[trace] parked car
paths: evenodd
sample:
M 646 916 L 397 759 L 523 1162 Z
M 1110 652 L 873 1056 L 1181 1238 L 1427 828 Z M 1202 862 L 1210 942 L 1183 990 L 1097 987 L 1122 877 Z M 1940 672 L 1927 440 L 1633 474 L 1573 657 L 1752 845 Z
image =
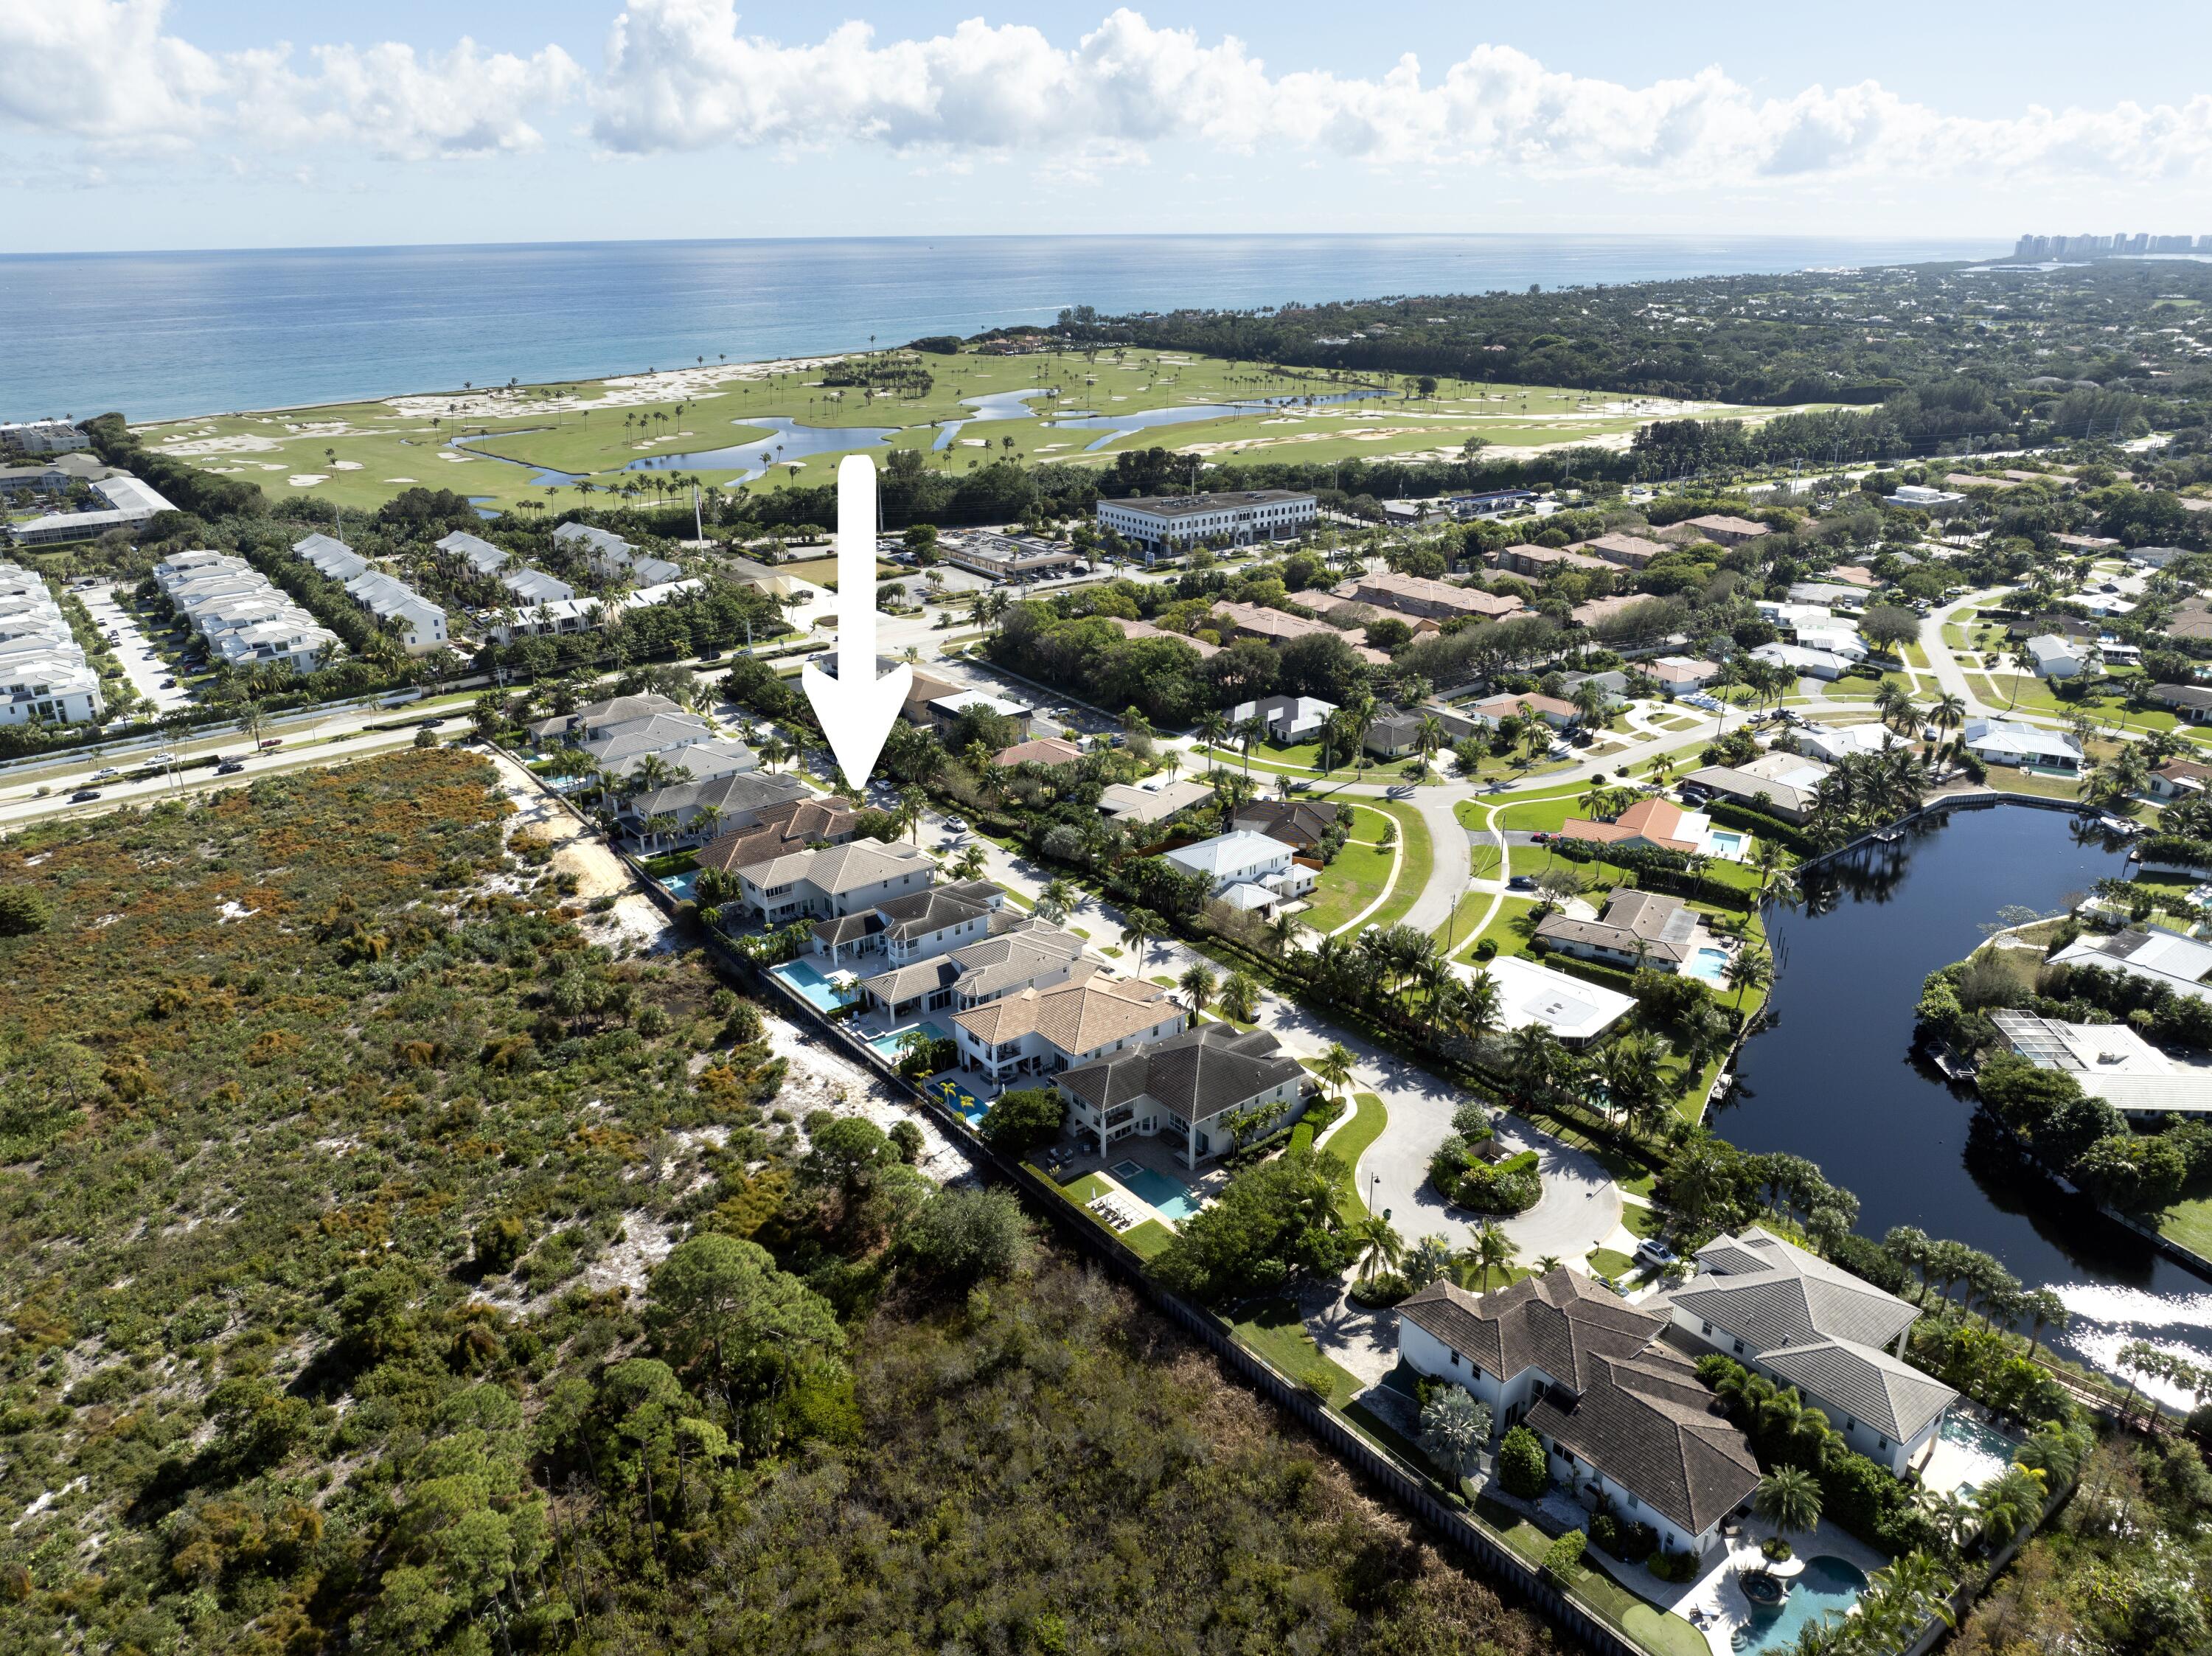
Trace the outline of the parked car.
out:
M 1677 1264 L 1679 1257 L 1674 1251 L 1656 1239 L 1646 1237 L 1639 1242 L 1635 1251 L 1635 1257 L 1639 1260 L 1656 1267 L 1663 1268 Z
M 177 688 L 177 680 L 173 677 L 165 677 L 161 681 L 159 688 L 165 689 L 173 689 Z
M 1523 874 L 1510 877 L 1508 883 L 1510 890 L 1530 890 L 1535 888 L 1536 882 L 1533 876 Z
M 70 797 L 73 803 L 80 803 L 97 800 L 103 797 L 100 790 L 88 787 L 77 791 Z

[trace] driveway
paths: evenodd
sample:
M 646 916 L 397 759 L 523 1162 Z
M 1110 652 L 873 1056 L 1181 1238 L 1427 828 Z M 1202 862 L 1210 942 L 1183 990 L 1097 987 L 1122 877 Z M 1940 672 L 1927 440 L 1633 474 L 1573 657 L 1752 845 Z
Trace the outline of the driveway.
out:
M 118 604 L 112 584 L 82 590 L 79 594 L 96 629 L 104 636 L 113 634 L 119 640 L 111 646 L 134 689 L 159 713 L 191 706 L 191 697 L 181 686 L 163 689 L 161 681 L 171 676 L 171 669 L 155 651 L 134 618 Z

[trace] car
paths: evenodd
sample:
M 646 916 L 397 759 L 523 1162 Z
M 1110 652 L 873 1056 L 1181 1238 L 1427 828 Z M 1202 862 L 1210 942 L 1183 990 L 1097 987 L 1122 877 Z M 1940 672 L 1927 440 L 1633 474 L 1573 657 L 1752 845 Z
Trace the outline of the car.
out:
M 119 776 L 122 773 L 118 767 L 107 767 L 95 771 L 89 779 L 91 782 L 97 783 Z
M 165 677 L 161 681 L 159 688 L 165 689 L 173 689 L 177 688 L 177 680 L 173 677 Z
M 1534 877 L 1526 874 L 1510 876 L 1508 883 L 1509 889 L 1516 890 L 1529 890 L 1535 889 L 1536 882 Z
M 1662 1268 L 1678 1264 L 1679 1257 L 1674 1251 L 1656 1239 L 1647 1237 L 1639 1241 L 1635 1251 L 1635 1256 L 1638 1260 Z
M 959 816 L 947 816 L 944 822 L 944 828 L 949 834 L 965 834 L 968 830 L 968 824 Z
M 87 787 L 77 791 L 70 796 L 71 803 L 81 803 L 98 800 L 103 797 L 100 790 Z
M 243 760 L 231 759 L 219 763 L 216 767 L 217 774 L 232 774 L 242 772 L 246 767 Z
M 1545 844 L 1549 843 L 1553 836 L 1548 831 L 1537 831 L 1531 834 L 1531 844 Z
M 260 739 L 257 749 L 260 751 L 267 751 L 281 747 L 283 742 L 283 737 L 275 737 Z
M 723 657 L 723 652 L 718 647 L 710 647 L 701 652 L 699 659 L 708 661 L 720 661 Z

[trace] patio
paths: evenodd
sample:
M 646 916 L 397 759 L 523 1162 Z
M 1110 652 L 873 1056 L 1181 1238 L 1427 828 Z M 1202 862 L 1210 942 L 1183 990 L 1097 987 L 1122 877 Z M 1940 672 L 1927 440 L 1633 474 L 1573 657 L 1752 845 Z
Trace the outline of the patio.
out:
M 1595 1547 L 1585 1550 L 1585 1562 L 1595 1561 L 1624 1586 L 1656 1606 L 1679 1614 L 1704 1633 L 1714 1656 L 1736 1656 L 1738 1633 L 1747 1633 L 1758 1623 L 1771 1623 L 1775 1618 L 1772 1611 L 1758 1611 L 1745 1592 L 1737 1572 L 1765 1568 L 1760 1546 L 1776 1533 L 1773 1525 L 1753 1515 L 1737 1519 L 1738 1531 L 1713 1550 L 1708 1568 L 1693 1581 L 1685 1584 L 1664 1582 L 1645 1568 L 1611 1558 Z M 1793 1533 L 1790 1538 L 1796 1561 L 1837 1558 L 1869 1578 L 1891 1561 L 1883 1554 L 1830 1524 L 1810 1533 Z
M 1077 1177 L 1093 1174 L 1109 1182 L 1139 1210 L 1139 1218 L 1156 1218 L 1172 1228 L 1218 1194 L 1229 1175 L 1218 1163 L 1198 1172 L 1182 1167 L 1167 1139 L 1132 1135 L 1114 1141 L 1103 1156 L 1085 1149 L 1072 1165 Z

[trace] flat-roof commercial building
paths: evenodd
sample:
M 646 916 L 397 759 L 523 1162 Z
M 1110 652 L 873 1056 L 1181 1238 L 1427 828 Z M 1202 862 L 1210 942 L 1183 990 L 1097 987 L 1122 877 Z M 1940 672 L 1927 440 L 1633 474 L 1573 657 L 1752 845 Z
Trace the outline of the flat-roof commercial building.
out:
M 1281 490 L 1255 490 L 1121 500 L 1100 499 L 1095 510 L 1097 525 L 1135 543 L 1151 561 L 1218 537 L 1233 545 L 1295 537 L 1315 520 L 1318 506 L 1314 495 Z
M 90 447 L 89 436 L 70 422 L 60 420 L 42 420 L 28 422 L 0 423 L 0 451 L 40 455 L 85 450 Z
M 159 513 L 173 510 L 169 501 L 144 482 L 125 474 L 118 473 L 92 480 L 90 488 L 108 503 L 105 509 L 49 514 L 12 526 L 15 541 L 26 545 L 54 544 L 94 538 L 112 529 L 138 527 Z
M 105 716 L 105 704 L 98 675 L 88 663 L 52 592 L 40 575 L 10 562 L 0 561 L 0 725 L 94 723 Z
M 940 540 L 938 551 L 945 563 L 1000 582 L 1038 579 L 1073 569 L 1081 561 L 1074 554 L 1050 545 L 1000 535 L 974 532 Z

